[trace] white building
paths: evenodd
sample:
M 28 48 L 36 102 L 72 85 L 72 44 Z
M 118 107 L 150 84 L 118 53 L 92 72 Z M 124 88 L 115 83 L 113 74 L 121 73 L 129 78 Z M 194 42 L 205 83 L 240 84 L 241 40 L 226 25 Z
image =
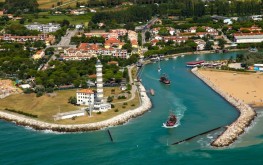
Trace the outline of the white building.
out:
M 92 90 L 88 89 L 84 89 L 77 91 L 76 96 L 77 100 L 77 104 L 81 105 L 85 105 L 89 106 L 94 104 L 94 92 Z
M 237 43 L 259 43 L 263 41 L 263 33 L 235 33 L 234 36 L 234 41 Z
M 61 29 L 60 24 L 48 23 L 50 24 L 40 24 L 35 22 L 35 23 L 27 25 L 25 25 L 26 28 L 30 30 L 36 30 L 41 32 L 46 33 L 54 32 L 60 29 L 60 27 Z
M 197 39 L 193 41 L 197 44 L 196 50 L 198 51 L 206 49 L 205 48 L 206 42 L 204 40 L 200 39 Z

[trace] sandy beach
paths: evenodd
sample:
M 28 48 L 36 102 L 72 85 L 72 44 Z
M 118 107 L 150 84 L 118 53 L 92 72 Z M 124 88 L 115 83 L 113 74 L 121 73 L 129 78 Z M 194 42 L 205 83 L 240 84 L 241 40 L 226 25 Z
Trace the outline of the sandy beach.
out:
M 236 98 L 240 99 L 253 107 L 256 107 L 263 106 L 263 77 L 263 73 L 249 73 L 233 72 L 221 71 L 203 70 L 199 70 L 199 71 L 202 75 L 206 77 L 214 84 L 219 88 L 229 94 Z
M 211 145 L 215 147 L 225 147 L 231 145 L 241 134 L 245 132 L 245 129 L 249 126 L 256 116 L 257 115 L 255 111 L 244 101 L 239 98 L 243 95 L 235 95 L 231 93 L 228 93 L 227 89 L 228 90 L 229 90 L 235 87 L 232 86 L 237 86 L 240 88 L 237 84 L 241 84 L 243 83 L 239 83 L 239 81 L 245 83 L 243 87 L 242 88 L 246 89 L 246 83 L 248 83 L 250 79 L 247 77 L 248 82 L 242 80 L 244 79 L 239 79 L 238 83 L 237 81 L 232 81 L 236 78 L 231 78 L 231 76 L 235 77 L 239 77 L 238 73 L 232 72 L 221 72 L 219 71 L 217 72 L 222 74 L 222 75 L 218 75 L 217 76 L 216 71 L 208 71 L 198 70 L 197 68 L 193 68 L 191 73 L 193 73 L 211 88 L 216 92 L 221 95 L 224 99 L 234 106 L 240 112 L 239 116 L 232 124 L 227 126 L 227 129 L 212 142 Z M 223 82 L 225 80 L 226 84 L 225 82 L 224 88 L 222 88 L 222 84 L 219 82 Z M 237 89 L 232 91 L 239 91 L 238 88 Z M 223 75 L 226 75 L 224 74 L 227 73 L 225 78 Z M 220 81 L 216 80 L 220 78 Z M 231 82 L 232 83 L 227 83 L 227 82 Z M 243 76 L 245 75 L 247 74 L 243 74 Z M 214 79 L 211 78 L 213 77 Z

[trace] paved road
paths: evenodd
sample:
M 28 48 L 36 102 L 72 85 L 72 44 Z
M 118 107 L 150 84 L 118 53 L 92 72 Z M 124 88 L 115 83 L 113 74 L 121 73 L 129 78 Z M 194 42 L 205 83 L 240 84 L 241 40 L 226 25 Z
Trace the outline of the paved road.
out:
M 75 45 L 69 45 L 70 43 L 71 37 L 72 37 L 76 34 L 78 30 L 76 29 L 72 30 L 67 30 L 66 34 L 62 37 L 61 38 L 60 42 L 56 45 L 51 45 L 53 46 L 46 47 L 46 49 L 50 47 L 58 48 L 59 47 L 75 47 Z M 50 66 L 48 65 L 50 61 L 55 60 L 56 58 L 55 53 L 54 56 L 53 54 L 44 66 L 43 66 L 41 70 L 45 70 Z
M 131 93 L 132 96 L 128 100 L 116 102 L 112 104 L 118 104 L 128 102 L 134 99 L 136 95 L 137 88 L 136 85 L 133 84 L 134 80 L 133 82 L 132 73 L 133 72 L 131 72 L 134 67 L 135 67 L 137 66 L 133 65 L 129 67 L 128 66 L 129 81 L 132 86 Z
M 151 20 L 146 23 L 145 27 L 142 31 L 141 33 L 142 37 L 142 45 L 146 42 L 145 39 L 145 33 L 147 30 L 148 32 L 150 28 L 158 19 L 158 17 L 153 17 Z
M 226 35 L 220 30 L 222 29 L 218 29 L 218 31 L 220 31 L 222 35 L 221 35 L 226 42 L 227 44 L 231 44 L 232 42 L 232 41 L 228 39 Z
M 61 41 L 56 45 L 58 46 L 65 47 L 69 46 L 71 38 L 72 37 L 76 34 L 78 30 L 76 29 L 72 30 L 67 30 L 66 34 L 62 37 L 61 36 Z

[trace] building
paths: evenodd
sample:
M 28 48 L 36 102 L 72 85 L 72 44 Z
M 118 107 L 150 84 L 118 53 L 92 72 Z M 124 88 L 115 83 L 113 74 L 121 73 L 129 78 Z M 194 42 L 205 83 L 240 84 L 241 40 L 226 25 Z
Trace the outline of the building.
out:
M 188 39 L 188 37 L 180 36 L 164 36 L 163 39 L 164 42 L 168 42 L 170 40 L 178 44 L 185 43 Z
M 35 23 L 27 25 L 25 25 L 26 28 L 30 30 L 36 30 L 41 32 L 46 33 L 54 32 L 60 29 L 60 27 L 61 29 L 60 24 L 51 23 L 45 24 L 40 24 L 35 22 Z
M 101 45 L 95 44 L 85 43 L 81 43 L 78 48 L 72 48 L 64 49 L 64 55 L 60 56 L 63 58 L 61 59 L 70 60 L 82 60 L 89 59 L 92 57 L 96 57 L 99 55 L 107 56 L 111 56 L 121 58 L 129 58 L 129 55 L 126 49 L 122 49 L 110 47 L 106 48 L 99 46 Z
M 206 42 L 204 40 L 200 39 L 197 39 L 193 41 L 197 44 L 196 50 L 198 51 L 206 49 L 205 48 Z
M 234 41 L 237 43 L 259 43 L 263 41 L 263 33 L 261 32 L 257 33 L 235 33 L 233 34 L 234 38 Z
M 253 67 L 255 71 L 258 71 L 263 72 L 263 64 L 254 64 L 254 67 Z
M 231 19 L 227 17 L 215 15 L 210 17 L 216 22 L 221 21 L 219 20 L 223 21 L 224 24 L 228 24 L 229 25 L 233 23 Z
M 10 34 L 5 34 L 2 36 L 0 36 L 0 40 L 7 41 L 19 42 L 34 41 L 38 41 L 40 40 L 45 41 L 49 39 L 52 35 L 42 34 L 37 35 L 39 36 L 13 36 Z
M 105 41 L 104 47 L 107 49 L 110 49 L 108 48 L 113 47 L 121 49 L 124 44 L 124 42 L 122 42 L 119 40 L 115 38 L 109 38 L 109 39 Z
M 90 89 L 81 89 L 83 90 L 79 90 L 76 92 L 77 104 L 81 105 L 85 105 L 89 106 L 94 104 L 94 92 Z
M 46 55 L 45 54 L 44 50 L 40 50 L 38 51 L 31 57 L 35 60 L 37 60 L 42 58 Z

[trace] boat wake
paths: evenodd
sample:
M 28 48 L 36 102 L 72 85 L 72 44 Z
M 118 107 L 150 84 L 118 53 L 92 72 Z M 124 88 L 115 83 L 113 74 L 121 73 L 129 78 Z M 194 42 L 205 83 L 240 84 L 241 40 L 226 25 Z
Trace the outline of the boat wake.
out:
M 165 126 L 167 125 L 165 124 L 164 122 L 162 127 L 167 128 L 174 128 L 179 126 L 181 124 L 178 122 L 173 126 Z

